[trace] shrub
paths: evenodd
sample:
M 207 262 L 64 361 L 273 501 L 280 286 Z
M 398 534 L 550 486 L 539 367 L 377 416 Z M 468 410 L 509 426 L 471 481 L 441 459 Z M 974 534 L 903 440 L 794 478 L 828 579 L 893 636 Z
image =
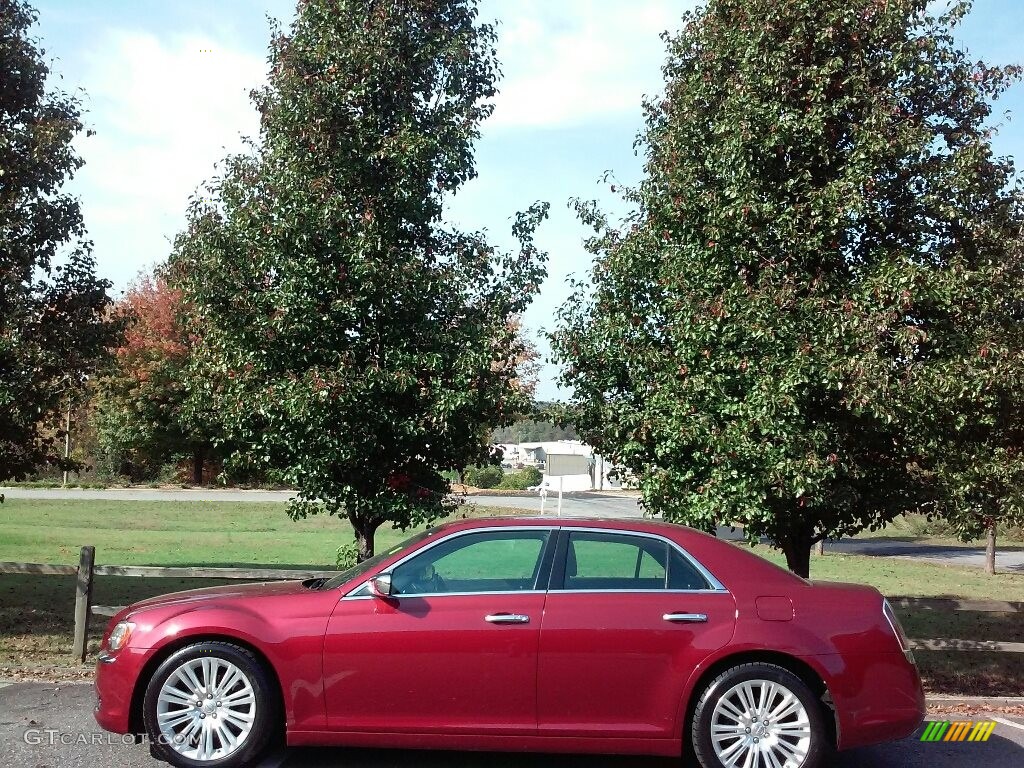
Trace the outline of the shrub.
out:
M 357 564 L 358 560 L 358 546 L 354 541 L 337 548 L 335 565 L 339 569 L 346 570 Z
M 524 490 L 539 485 L 544 477 L 537 467 L 527 467 L 520 470 L 506 474 L 502 479 L 498 487 L 502 489 L 513 490 Z
M 488 489 L 496 487 L 502 482 L 504 473 L 500 467 L 494 466 L 485 466 L 481 467 L 468 467 L 465 473 L 465 480 L 467 485 L 483 489 Z

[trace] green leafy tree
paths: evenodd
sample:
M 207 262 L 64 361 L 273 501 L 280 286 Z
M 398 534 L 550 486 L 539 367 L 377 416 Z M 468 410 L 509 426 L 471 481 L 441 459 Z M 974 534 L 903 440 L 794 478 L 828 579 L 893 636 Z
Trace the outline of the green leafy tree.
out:
M 941 429 L 933 429 L 924 442 L 927 453 L 934 457 L 935 497 L 922 509 L 931 517 L 942 516 L 952 531 L 965 541 L 986 537 L 986 571 L 995 574 L 996 532 L 1000 524 L 1010 528 L 1024 524 L 1024 392 L 1024 242 L 1018 233 L 1009 232 L 1007 257 L 995 261 L 964 285 L 956 315 L 951 318 L 961 330 L 955 355 L 947 355 L 943 365 L 923 372 L 929 374 L 922 392 L 938 394 L 942 404 L 923 402 Z
M 487 430 L 526 410 L 528 395 L 517 383 L 524 346 L 514 321 L 533 297 L 545 273 L 545 257 L 534 248 L 533 233 L 548 209 L 539 203 L 516 217 L 512 228 L 522 247 L 513 254 L 496 253 L 481 234 L 460 232 L 442 225 L 442 200 L 474 176 L 473 147 L 495 91 L 494 29 L 477 23 L 476 3 L 465 0 L 304 1 L 289 32 L 272 36 L 269 85 L 253 95 L 262 117 L 260 141 L 251 154 L 229 158 L 222 178 L 210 185 L 208 204 L 196 199 L 170 267 L 205 334 L 194 366 L 211 385 L 193 390 L 222 414 L 228 437 L 236 442 L 235 463 L 279 470 L 299 490 L 289 509 L 295 518 L 321 512 L 346 516 L 356 531 L 360 559 L 372 555 L 375 530 L 387 521 L 401 527 L 443 515 L 453 504 L 445 474 L 488 461 Z
M 529 412 L 510 425 L 494 430 L 491 440 L 494 443 L 510 443 L 541 442 L 580 439 L 563 404 L 550 402 L 536 401 Z
M 71 145 L 82 126 L 78 100 L 64 93 L 46 91 L 48 69 L 31 31 L 37 14 L 28 4 L 14 0 L 0 0 L 0 480 L 19 479 L 46 464 L 61 465 L 63 425 L 58 413 L 93 368 L 116 331 L 115 324 L 105 322 L 108 282 L 97 279 L 78 201 L 59 190 L 83 164 Z
M 114 350 L 111 362 L 97 384 L 95 424 L 97 428 L 101 460 L 108 472 L 127 475 L 134 480 L 155 479 L 165 465 L 186 458 L 190 460 L 192 483 L 202 483 L 207 459 L 216 457 L 212 447 L 213 437 L 218 434 L 216 422 L 207 412 L 196 418 L 187 376 L 192 351 L 201 344 L 201 339 L 189 330 L 181 294 L 168 286 L 163 276 L 140 275 L 116 304 L 114 313 L 125 320 L 127 327 L 123 340 Z
M 807 575 L 814 542 L 882 525 L 901 512 L 944 502 L 939 454 L 963 465 L 955 445 L 992 414 L 991 401 L 978 399 L 962 420 L 939 418 L 946 408 L 980 394 L 995 369 L 979 365 L 978 342 L 985 329 L 1006 324 L 1010 286 L 1019 270 L 1007 250 L 1019 231 L 1016 195 L 1008 189 L 1013 166 L 991 152 L 990 103 L 1019 73 L 972 62 L 954 46 L 950 30 L 969 9 L 966 2 L 935 18 L 925 0 L 710 0 L 704 9 L 684 15 L 682 30 L 668 41 L 665 97 L 646 104 L 646 179 L 624 194 L 637 212 L 617 228 L 591 203 L 578 203 L 579 213 L 597 232 L 588 244 L 596 259 L 590 279 L 567 305 L 553 340 L 574 390 L 573 417 L 588 443 L 641 477 L 645 505 L 666 517 L 712 531 L 717 524 L 741 523 L 751 540 L 767 535 L 780 546 L 792 571 Z

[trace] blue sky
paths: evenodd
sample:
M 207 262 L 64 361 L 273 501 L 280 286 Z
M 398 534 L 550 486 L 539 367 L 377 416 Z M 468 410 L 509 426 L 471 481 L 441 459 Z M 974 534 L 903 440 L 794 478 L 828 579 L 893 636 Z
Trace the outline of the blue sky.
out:
M 269 16 L 288 24 L 294 0 L 34 0 L 40 16 L 36 30 L 65 90 L 82 89 L 87 123 L 97 134 L 78 143 L 86 163 L 71 187 L 81 198 L 100 273 L 121 290 L 138 272 L 166 259 L 170 241 L 183 223 L 187 199 L 226 153 L 241 149 L 240 135 L 256 135 L 257 121 L 246 94 L 264 81 Z M 482 0 L 482 18 L 500 21 L 498 53 L 505 73 L 493 118 L 485 124 L 477 153 L 479 178 L 467 185 L 452 202 L 447 216 L 462 227 L 488 230 L 496 243 L 510 245 L 510 217 L 537 199 L 552 203 L 552 215 L 538 236 L 538 244 L 550 252 L 549 278 L 524 320 L 532 334 L 552 326 L 555 311 L 567 295 L 566 277 L 585 272 L 591 260 L 579 244 L 586 233 L 566 206 L 570 197 L 599 198 L 614 209 L 616 203 L 597 179 L 608 169 L 626 184 L 639 179 L 641 161 L 633 154 L 632 141 L 642 126 L 641 97 L 660 91 L 663 48 L 658 33 L 671 29 L 695 0 Z M 957 35 L 973 56 L 996 64 L 1023 63 L 1018 32 L 1024 28 L 1024 3 L 1019 0 L 976 0 L 974 10 Z M 996 107 L 1014 114 L 995 140 L 998 152 L 1024 160 L 1024 86 L 1016 85 Z M 563 395 L 555 383 L 556 367 L 544 366 L 537 395 L 551 399 Z

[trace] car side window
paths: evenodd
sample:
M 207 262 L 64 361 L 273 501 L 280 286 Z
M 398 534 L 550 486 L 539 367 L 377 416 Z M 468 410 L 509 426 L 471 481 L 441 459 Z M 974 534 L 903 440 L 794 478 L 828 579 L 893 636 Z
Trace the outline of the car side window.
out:
M 576 591 L 631 590 L 709 590 L 709 584 L 696 567 L 675 549 L 662 540 L 625 534 L 570 532 L 566 555 L 563 589 Z
M 694 564 L 673 547 L 669 547 L 669 567 L 668 588 L 672 590 L 707 590 L 713 588 L 705 577 Z
M 523 591 L 536 589 L 544 546 L 549 535 L 548 531 L 524 530 L 520 531 L 488 531 L 454 536 L 401 564 L 392 571 L 392 590 L 395 595 L 412 595 Z

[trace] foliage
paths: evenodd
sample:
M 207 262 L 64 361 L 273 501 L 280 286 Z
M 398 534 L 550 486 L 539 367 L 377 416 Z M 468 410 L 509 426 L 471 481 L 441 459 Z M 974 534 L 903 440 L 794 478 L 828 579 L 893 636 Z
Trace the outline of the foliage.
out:
M 60 92 L 46 92 L 49 70 L 30 32 L 37 13 L 21 0 L 0 0 L 0 481 L 23 478 L 42 464 L 61 464 L 57 443 L 64 433 L 58 413 L 82 384 L 116 331 L 115 324 L 105 322 L 108 282 L 97 279 L 78 201 L 59 190 L 83 164 L 71 144 L 82 128 L 78 99 Z
M 490 460 L 486 434 L 530 405 L 517 363 L 528 353 L 514 322 L 534 296 L 545 273 L 545 256 L 534 247 L 533 234 L 548 209 L 539 203 L 515 218 L 512 231 L 521 244 L 517 254 L 496 253 L 481 233 L 465 233 L 441 226 L 443 199 L 475 175 L 472 149 L 495 92 L 494 29 L 477 23 L 474 0 L 314 0 L 302 3 L 287 35 L 275 30 L 271 44 L 269 85 L 253 95 L 262 117 L 260 140 L 249 155 L 229 157 L 222 176 L 191 204 L 188 228 L 177 240 L 170 270 L 201 325 L 205 342 L 193 363 L 208 385 L 192 387 L 196 399 L 215 406 L 236 449 L 234 463 L 280 471 L 299 491 L 289 510 L 297 518 L 320 512 L 347 516 L 357 534 L 362 559 L 372 554 L 374 533 L 385 521 L 404 527 L 441 516 L 455 503 L 443 473 Z
M 966 541 L 978 538 L 987 530 L 1024 527 L 1024 413 L 1020 407 L 1024 400 L 1024 244 L 1020 236 L 1020 224 L 1014 223 L 1006 255 L 964 281 L 962 296 L 970 296 L 955 319 L 960 329 L 958 352 L 924 379 L 927 389 L 937 393 L 942 402 L 932 413 L 943 428 L 943 434 L 926 442 L 925 449 L 934 458 L 935 498 L 922 509 L 931 519 L 942 518 L 951 533 Z M 989 569 L 994 571 L 994 550 L 990 552 Z
M 514 490 L 525 490 L 539 486 L 543 479 L 543 475 L 540 470 L 535 467 L 526 467 L 522 469 L 504 474 L 497 486 L 499 489 Z
M 142 274 L 129 288 L 114 309 L 114 314 L 125 319 L 127 328 L 123 341 L 114 351 L 112 363 L 98 383 L 96 424 L 99 438 L 101 463 L 109 473 L 129 476 L 135 481 L 157 477 L 163 466 L 183 455 L 198 457 L 201 471 L 202 457 L 209 453 L 210 431 L 190 422 L 191 412 L 183 407 L 189 395 L 186 378 L 191 352 L 201 341 L 185 327 L 181 293 L 167 285 L 163 276 Z
M 337 549 L 335 565 L 339 570 L 344 570 L 352 567 L 358 563 L 359 549 L 355 541 L 339 546 Z
M 579 439 L 579 435 L 572 424 L 563 424 L 547 415 L 547 412 L 553 408 L 554 404 L 541 402 L 535 404 L 528 417 L 518 419 L 511 425 L 494 430 L 491 436 L 491 443 L 514 444 L 529 442 L 542 442 Z
M 464 474 L 466 484 L 472 487 L 484 489 L 489 489 L 497 487 L 504 477 L 504 472 L 500 467 L 492 465 L 468 467 Z
M 791 569 L 806 576 L 813 542 L 881 525 L 901 512 L 944 501 L 949 466 L 969 467 L 964 444 L 992 431 L 999 398 L 994 384 L 1019 366 L 1021 345 L 1009 333 L 1018 323 L 1021 265 L 1008 246 L 1020 235 L 1018 195 L 1008 190 L 1013 165 L 991 152 L 990 104 L 1020 72 L 969 61 L 955 46 L 950 31 L 969 7 L 963 3 L 934 18 L 925 0 L 711 0 L 704 9 L 684 15 L 682 32 L 669 39 L 665 98 L 646 104 L 646 179 L 624 195 L 638 209 L 621 228 L 612 227 L 594 204 L 578 203 L 579 215 L 597 231 L 588 244 L 596 259 L 589 286 L 580 285 L 565 309 L 553 341 L 567 368 L 577 426 L 594 448 L 639 475 L 645 505 L 668 518 L 712 531 L 717 523 L 742 522 L 749 537 L 769 536 L 783 549 Z M 982 446 L 987 471 L 1007 457 L 1003 438 Z

